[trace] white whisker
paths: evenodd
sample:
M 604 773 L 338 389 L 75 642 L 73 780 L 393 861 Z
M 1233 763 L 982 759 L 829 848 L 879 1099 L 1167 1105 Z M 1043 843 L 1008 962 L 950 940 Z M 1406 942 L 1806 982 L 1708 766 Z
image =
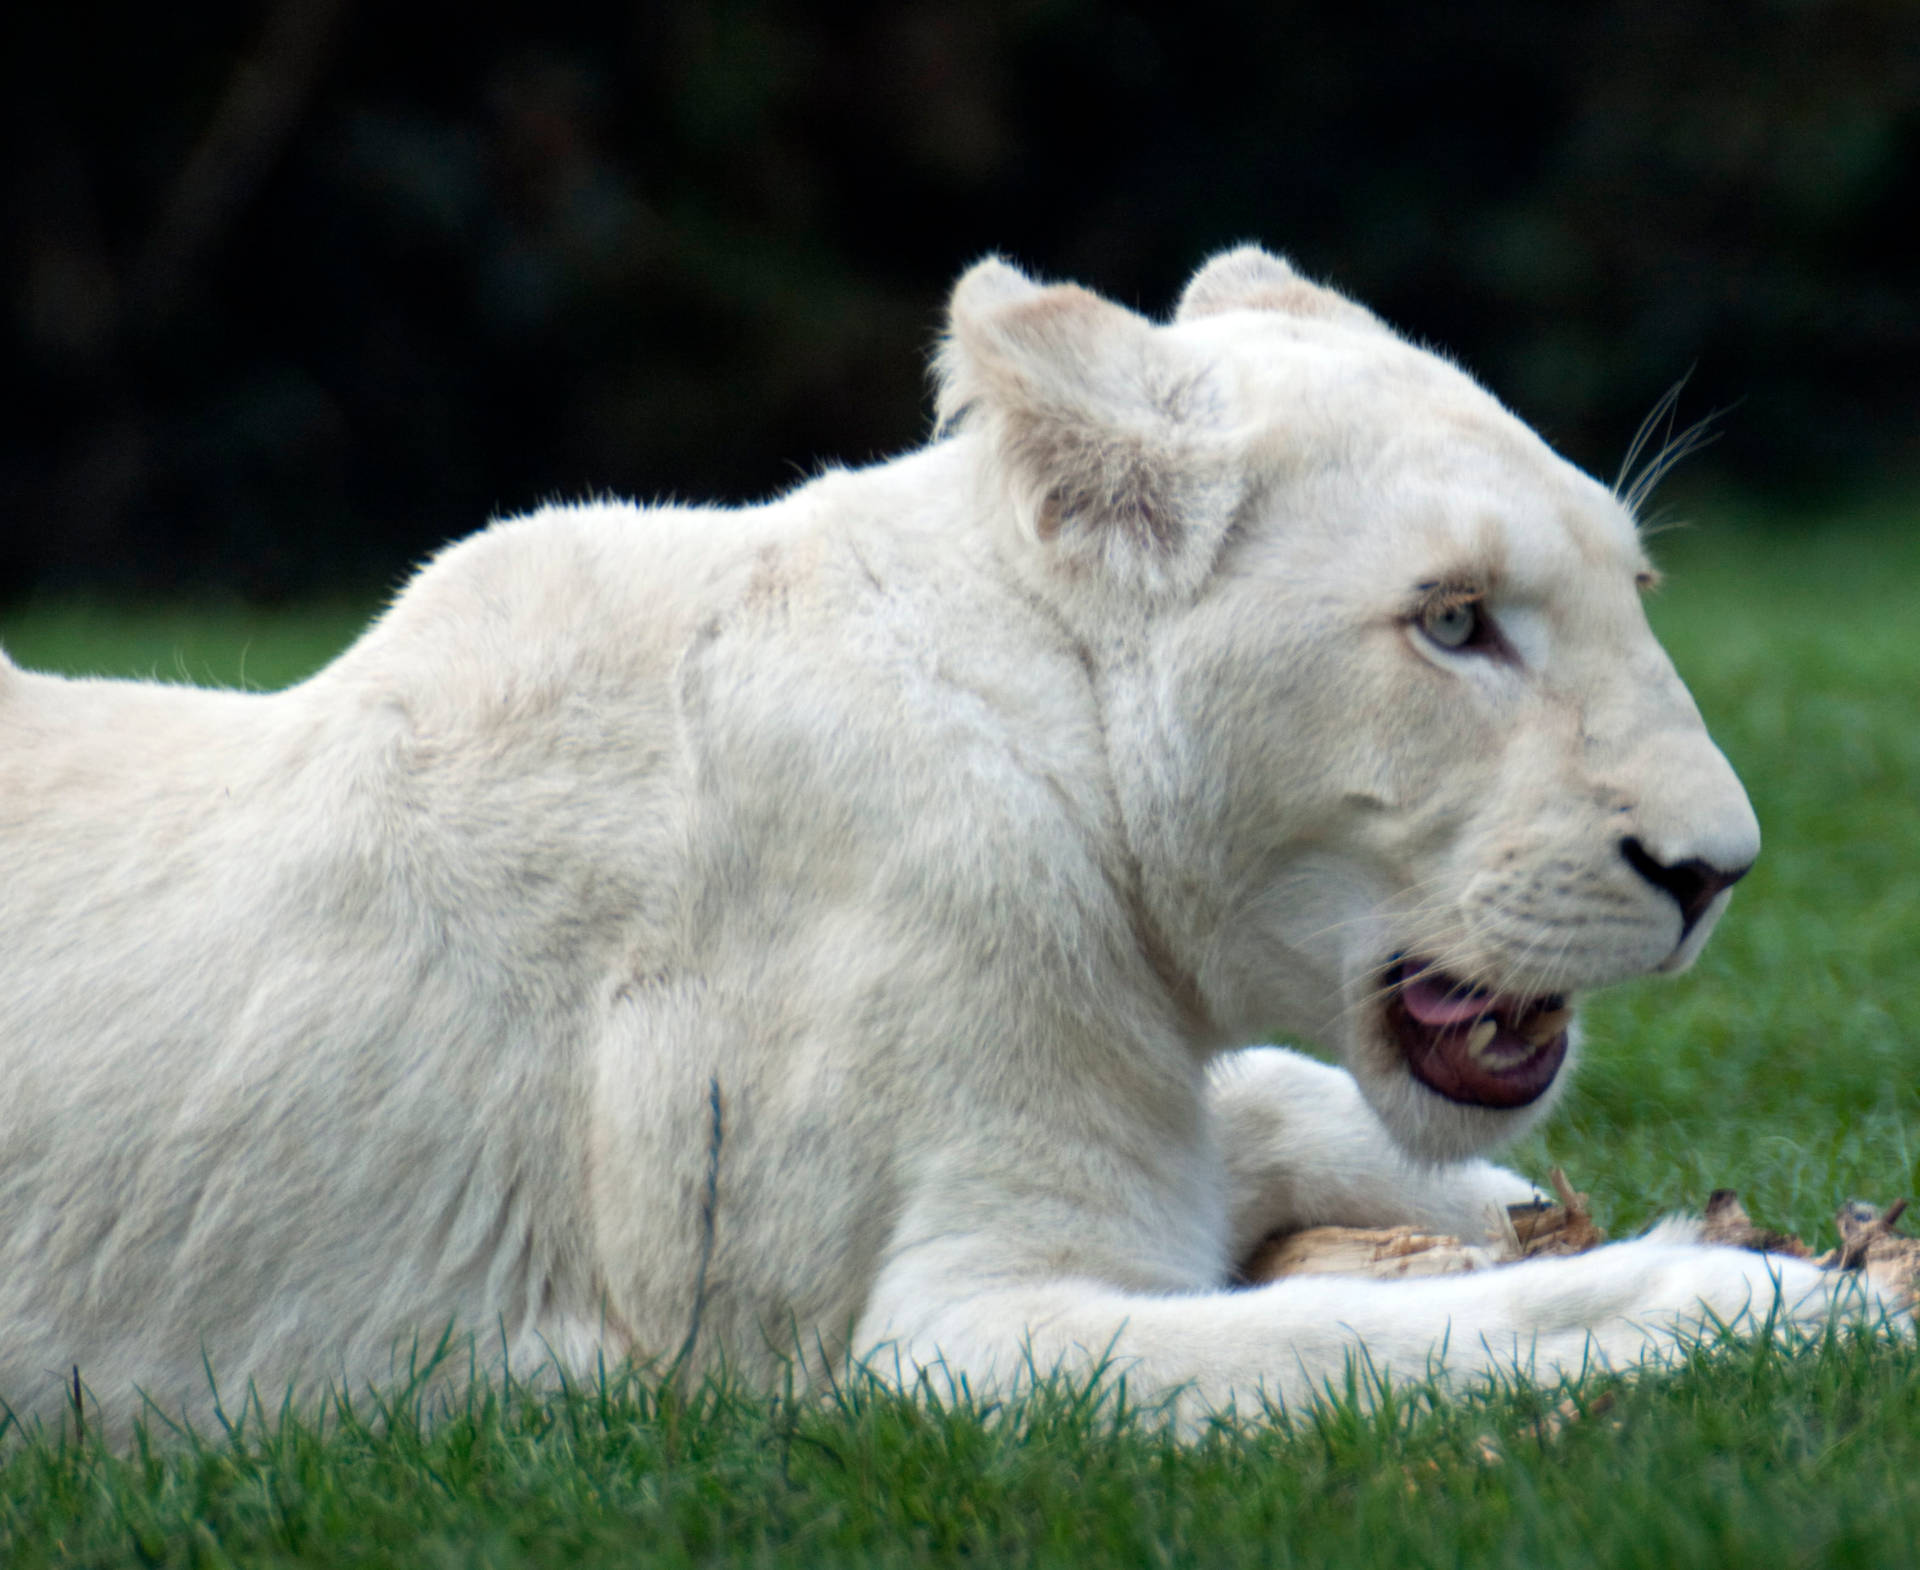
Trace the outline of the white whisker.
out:
M 1658 398 L 1631 440 L 1612 489 L 1624 507 L 1637 518 L 1656 488 L 1683 460 L 1720 439 L 1715 424 L 1727 410 L 1715 410 L 1675 434 L 1673 425 L 1679 397 L 1691 375 L 1691 370 Z

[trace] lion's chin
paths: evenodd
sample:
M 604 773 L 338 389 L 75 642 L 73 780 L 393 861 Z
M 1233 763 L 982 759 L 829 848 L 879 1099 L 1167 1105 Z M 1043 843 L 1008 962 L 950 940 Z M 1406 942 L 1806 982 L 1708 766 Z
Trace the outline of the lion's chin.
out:
M 1385 1027 L 1415 1081 L 1435 1094 L 1461 1106 L 1508 1110 L 1533 1105 L 1552 1087 L 1567 1057 L 1572 1012 L 1564 996 L 1501 994 L 1446 973 L 1431 962 L 1415 957 L 1397 957 L 1386 973 Z

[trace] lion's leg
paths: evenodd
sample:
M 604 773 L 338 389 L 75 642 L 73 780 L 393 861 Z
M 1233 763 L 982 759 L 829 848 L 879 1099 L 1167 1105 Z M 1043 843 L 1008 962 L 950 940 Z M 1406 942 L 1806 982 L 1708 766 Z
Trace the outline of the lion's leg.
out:
M 994 1273 L 901 1271 L 883 1280 L 855 1341 L 872 1370 L 907 1384 L 924 1376 L 941 1392 L 965 1386 L 976 1398 L 1018 1390 L 1035 1374 L 1121 1374 L 1136 1407 L 1174 1400 L 1185 1423 L 1230 1406 L 1256 1416 L 1263 1399 L 1296 1407 L 1342 1390 L 1351 1365 L 1403 1384 L 1437 1374 L 1448 1387 L 1465 1388 L 1490 1375 L 1550 1382 L 1596 1369 L 1667 1363 L 1722 1325 L 1746 1334 L 1818 1331 L 1836 1314 L 1906 1327 L 1911 1320 L 1856 1279 L 1795 1259 L 1698 1244 L 1690 1227 L 1672 1224 L 1643 1238 L 1577 1255 L 1418 1281 L 1299 1276 L 1247 1290 L 1181 1294 L 1128 1292 L 1087 1278 L 1011 1283 Z
M 1479 1241 L 1489 1231 L 1489 1210 L 1531 1198 L 1534 1186 L 1516 1174 L 1482 1160 L 1430 1164 L 1409 1158 L 1395 1143 L 1348 1073 L 1292 1051 L 1268 1047 L 1228 1053 L 1214 1065 L 1209 1077 L 1209 1101 L 1228 1179 L 1229 1235 L 1233 1260 L 1242 1261 L 1268 1233 L 1321 1224 L 1362 1226 L 1417 1225 Z

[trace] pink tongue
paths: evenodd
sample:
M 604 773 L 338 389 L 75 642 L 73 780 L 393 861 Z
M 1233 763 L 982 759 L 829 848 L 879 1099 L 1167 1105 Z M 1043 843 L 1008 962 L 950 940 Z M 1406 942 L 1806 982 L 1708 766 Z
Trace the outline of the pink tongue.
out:
M 1429 972 L 1406 980 L 1401 989 L 1401 1000 L 1408 1013 L 1423 1024 L 1439 1027 L 1453 1026 L 1475 1021 L 1493 1010 L 1495 1001 L 1491 994 L 1483 992 L 1475 996 L 1459 990 L 1448 978 Z

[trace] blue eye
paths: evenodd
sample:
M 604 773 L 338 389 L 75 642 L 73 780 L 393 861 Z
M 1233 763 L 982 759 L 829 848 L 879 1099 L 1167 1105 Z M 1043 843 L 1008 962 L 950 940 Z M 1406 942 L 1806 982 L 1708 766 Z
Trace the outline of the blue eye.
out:
M 1422 632 L 1435 643 L 1446 649 L 1461 649 L 1478 641 L 1482 630 L 1482 617 L 1478 600 L 1456 600 L 1431 606 L 1421 615 L 1420 624 Z

